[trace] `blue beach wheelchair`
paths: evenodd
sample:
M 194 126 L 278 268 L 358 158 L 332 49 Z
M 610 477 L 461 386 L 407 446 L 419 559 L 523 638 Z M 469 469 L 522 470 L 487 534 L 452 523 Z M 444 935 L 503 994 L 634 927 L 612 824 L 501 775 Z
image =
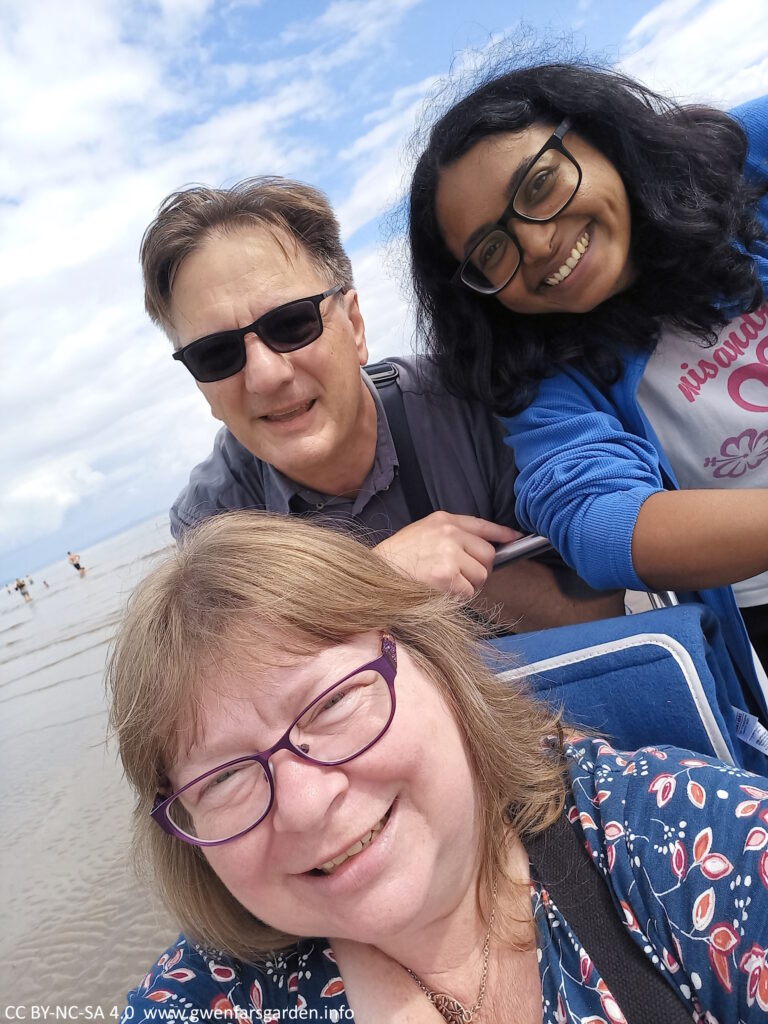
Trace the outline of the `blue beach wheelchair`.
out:
M 698 604 L 677 604 L 673 593 L 651 596 L 655 609 L 621 617 L 502 637 L 492 642 L 497 651 L 517 664 L 500 666 L 500 677 L 511 682 L 525 678 L 535 695 L 562 708 L 567 721 L 598 731 L 620 748 L 633 749 L 645 745 L 670 744 L 699 752 L 768 776 L 768 756 L 740 737 L 750 729 L 742 687 L 726 649 L 717 618 L 709 608 Z M 543 538 L 526 537 L 500 550 L 499 562 L 525 557 L 549 547 Z

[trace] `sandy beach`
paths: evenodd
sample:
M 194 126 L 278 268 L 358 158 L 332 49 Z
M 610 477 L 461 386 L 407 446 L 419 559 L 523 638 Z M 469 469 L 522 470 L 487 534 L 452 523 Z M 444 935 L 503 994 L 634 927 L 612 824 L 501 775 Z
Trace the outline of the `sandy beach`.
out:
M 0 591 L 0 797 L 3 827 L 0 836 L 0 896 L 3 908 L 0 941 L 0 1008 L 6 1019 L 33 1019 L 33 1007 L 76 1007 L 87 1020 L 87 1007 L 101 1007 L 106 1020 L 115 1019 L 115 1008 L 123 1009 L 125 992 L 140 982 L 147 968 L 177 933 L 162 909 L 133 874 L 128 859 L 132 796 L 117 764 L 114 744 L 107 746 L 104 668 L 111 639 L 130 590 L 171 542 L 165 515 L 144 523 L 80 553 L 88 574 L 82 580 L 65 559 L 32 575 L 31 604 L 24 604 L 19 594 Z

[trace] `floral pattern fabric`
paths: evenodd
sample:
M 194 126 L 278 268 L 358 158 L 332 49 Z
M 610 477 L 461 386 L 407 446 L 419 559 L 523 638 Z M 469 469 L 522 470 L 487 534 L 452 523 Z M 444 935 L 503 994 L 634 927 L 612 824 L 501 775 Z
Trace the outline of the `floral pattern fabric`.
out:
M 568 816 L 620 907 L 631 937 L 680 995 L 695 1022 L 703 1024 L 754 1024 L 768 1020 L 768 781 L 709 758 L 671 747 L 645 748 L 634 753 L 615 752 L 604 740 L 574 740 L 566 747 L 569 769 Z M 245 964 L 190 944 L 182 937 L 152 967 L 140 985 L 129 994 L 123 1022 L 216 1020 L 228 1014 L 252 1021 L 302 1019 L 301 1010 L 317 1012 L 303 1019 L 338 1021 L 354 1019 L 328 941 L 304 938 L 289 952 L 276 954 L 260 966 Z M 539 931 L 539 958 L 544 1024 L 622 1024 L 625 1016 L 589 956 L 539 882 L 531 881 L 532 904 Z
M 607 742 L 583 739 L 568 746 L 570 789 L 567 799 L 569 820 L 582 838 L 620 908 L 631 937 L 681 996 L 694 1021 L 706 1024 L 754 1024 L 768 1017 L 768 781 L 710 758 L 669 747 L 647 747 L 633 754 L 615 752 Z M 543 936 L 540 956 L 545 1024 L 621 1024 L 625 1018 L 588 956 L 547 895 L 533 884 L 534 903 Z

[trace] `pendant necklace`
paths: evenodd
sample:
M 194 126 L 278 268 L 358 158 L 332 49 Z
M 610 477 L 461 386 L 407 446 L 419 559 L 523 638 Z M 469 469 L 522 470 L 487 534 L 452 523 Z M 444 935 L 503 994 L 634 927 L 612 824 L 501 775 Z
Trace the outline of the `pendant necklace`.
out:
M 409 968 L 405 967 L 407 972 L 448 1024 L 472 1024 L 482 1005 L 485 996 L 490 950 L 490 940 L 496 907 L 497 889 L 494 881 L 492 889 L 492 904 L 488 927 L 483 948 L 483 964 L 480 985 L 477 998 L 472 1006 L 467 1008 L 459 1000 L 447 993 L 433 991 L 426 986 L 419 976 Z

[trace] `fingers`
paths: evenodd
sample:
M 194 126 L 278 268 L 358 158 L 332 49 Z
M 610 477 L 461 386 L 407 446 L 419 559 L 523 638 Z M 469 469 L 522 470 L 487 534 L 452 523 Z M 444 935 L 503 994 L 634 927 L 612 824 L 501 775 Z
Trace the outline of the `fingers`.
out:
M 494 560 L 496 552 L 494 545 L 487 541 L 481 538 L 470 534 L 462 536 L 462 542 L 463 550 L 477 563 L 483 567 L 484 571 L 484 576 L 481 582 L 485 582 L 485 578 L 493 569 Z
M 450 579 L 449 588 L 453 593 L 470 596 L 485 583 L 493 567 L 496 550 L 492 541 L 499 543 L 508 543 L 507 538 L 518 539 L 518 531 L 474 517 L 445 515 L 433 525 L 437 533 L 432 539 L 436 545 L 434 556 L 439 563 L 445 563 L 442 577 Z M 472 587 L 472 594 L 467 594 L 467 584 Z
M 492 569 L 495 550 L 493 545 L 473 535 L 457 532 L 454 536 L 445 540 L 430 551 L 423 548 L 420 577 L 438 588 L 469 599 L 485 584 Z
M 483 539 L 493 543 L 507 543 L 519 539 L 525 535 L 521 531 L 474 516 L 460 515 L 439 511 L 432 514 L 420 521 L 418 525 L 438 529 L 454 529 Z
M 450 591 L 463 597 L 472 597 L 487 581 L 489 571 L 484 564 L 466 553 L 464 558 L 461 558 L 457 566 L 457 570 L 451 583 Z
M 405 527 L 377 545 L 377 550 L 398 569 L 437 589 L 468 599 L 485 583 L 492 569 L 496 551 L 493 544 L 508 543 L 522 535 L 517 531 L 476 517 L 437 512 Z
M 475 595 L 477 588 L 463 575 L 459 574 L 453 580 L 449 586 L 445 588 L 446 592 L 451 594 L 465 601 L 471 600 Z

